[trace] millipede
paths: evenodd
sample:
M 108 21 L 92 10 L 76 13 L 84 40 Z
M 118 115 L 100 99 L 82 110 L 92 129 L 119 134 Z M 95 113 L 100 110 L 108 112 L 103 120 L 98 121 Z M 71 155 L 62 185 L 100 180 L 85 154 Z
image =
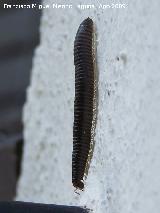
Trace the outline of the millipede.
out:
M 74 111 L 73 138 L 72 166 L 72 182 L 73 186 L 77 189 L 84 190 L 84 178 L 86 175 L 89 165 L 90 154 L 92 149 L 93 143 L 95 124 L 95 120 L 94 116 L 95 112 L 96 87 L 95 66 L 95 40 L 94 25 L 92 19 L 86 18 L 80 25 L 76 34 L 74 45 L 74 54 L 75 76 L 75 88 Z

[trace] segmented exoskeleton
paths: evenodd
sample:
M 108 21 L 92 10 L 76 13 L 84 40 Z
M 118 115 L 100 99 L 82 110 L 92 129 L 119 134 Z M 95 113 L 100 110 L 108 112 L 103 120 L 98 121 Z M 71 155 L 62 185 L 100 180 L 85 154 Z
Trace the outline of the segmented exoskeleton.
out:
M 80 25 L 75 38 L 74 45 L 74 54 L 75 76 L 75 90 L 74 111 L 74 115 L 73 138 L 73 142 L 72 165 L 72 180 L 73 186 L 81 190 L 85 187 L 83 181 L 88 159 L 89 154 L 91 146 L 92 134 L 92 127 L 94 102 L 95 82 L 94 68 L 93 37 L 93 22 L 90 18 L 86 18 Z

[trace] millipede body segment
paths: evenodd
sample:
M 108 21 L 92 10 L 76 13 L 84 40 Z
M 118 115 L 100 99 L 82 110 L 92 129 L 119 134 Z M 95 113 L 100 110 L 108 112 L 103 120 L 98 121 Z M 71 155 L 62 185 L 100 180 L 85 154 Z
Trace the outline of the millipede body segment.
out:
M 72 165 L 72 182 L 74 187 L 82 190 L 84 187 L 83 181 L 87 164 L 89 153 L 91 148 L 92 132 L 93 111 L 94 101 L 94 89 L 95 85 L 94 84 L 95 80 L 94 73 L 94 65 L 93 32 L 93 22 L 91 18 L 86 18 L 80 25 L 75 38 L 74 45 L 74 54 L 75 76 L 75 91 L 74 110 L 74 114 L 73 137 L 73 142 Z

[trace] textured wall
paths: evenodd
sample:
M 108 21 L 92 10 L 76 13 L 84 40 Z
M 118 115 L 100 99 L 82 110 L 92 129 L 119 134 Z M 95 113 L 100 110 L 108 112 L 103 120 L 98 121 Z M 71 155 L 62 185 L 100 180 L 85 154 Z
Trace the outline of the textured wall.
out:
M 105 212 L 110 213 L 160 213 L 160 130 L 160 69 L 160 41 L 159 36 L 160 30 L 158 21 L 160 17 L 158 0 L 152 2 L 148 0 L 143 2 L 135 1 L 129 1 L 127 9 L 87 10 L 83 11 L 76 9 L 57 10 L 49 9 L 44 10 L 41 25 L 41 44 L 36 51 L 30 87 L 28 91 L 28 99 L 24 109 L 25 142 L 22 173 L 18 188 L 17 200 L 34 201 L 49 203 L 85 205 L 94 209 L 94 212 L 99 213 Z M 99 75 L 99 80 L 98 84 L 99 92 L 97 125 L 95 138 L 96 142 L 94 154 L 86 183 L 85 191 L 75 195 L 71 182 L 72 129 L 73 121 L 74 81 L 73 46 L 76 31 L 82 20 L 89 16 L 94 20 L 97 28 L 97 56 Z M 73 1 L 74 6 L 81 1 Z M 53 3 L 48 0 L 44 3 Z

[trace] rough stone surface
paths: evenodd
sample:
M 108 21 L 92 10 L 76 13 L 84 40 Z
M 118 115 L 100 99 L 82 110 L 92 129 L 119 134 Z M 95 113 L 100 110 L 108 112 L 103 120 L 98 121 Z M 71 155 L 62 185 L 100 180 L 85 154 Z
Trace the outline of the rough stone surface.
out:
M 62 10 L 44 9 L 41 24 L 41 43 L 36 51 L 32 75 L 31 84 L 28 90 L 28 99 L 24 109 L 25 142 L 22 173 L 19 183 L 17 195 L 17 200 L 44 202 L 49 203 L 85 205 L 98 213 L 106 212 L 111 213 L 160 213 L 160 207 L 160 112 L 160 69 L 160 41 L 159 37 L 160 31 L 158 20 L 160 20 L 159 5 L 159 0 L 151 1 L 147 0 L 143 2 L 137 1 L 125 1 L 128 5 L 126 9 L 86 10 L 70 9 Z M 84 191 L 77 195 L 74 191 L 71 182 L 72 129 L 73 121 L 74 81 L 73 46 L 76 31 L 82 20 L 89 16 L 94 20 L 97 30 L 97 58 L 99 78 L 98 85 L 99 91 L 97 124 L 95 137 L 96 143 L 94 153 Z M 82 1 L 72 1 L 74 6 Z M 46 0 L 45 3 L 53 4 L 51 0 Z M 99 1 L 92 1 L 97 5 Z

